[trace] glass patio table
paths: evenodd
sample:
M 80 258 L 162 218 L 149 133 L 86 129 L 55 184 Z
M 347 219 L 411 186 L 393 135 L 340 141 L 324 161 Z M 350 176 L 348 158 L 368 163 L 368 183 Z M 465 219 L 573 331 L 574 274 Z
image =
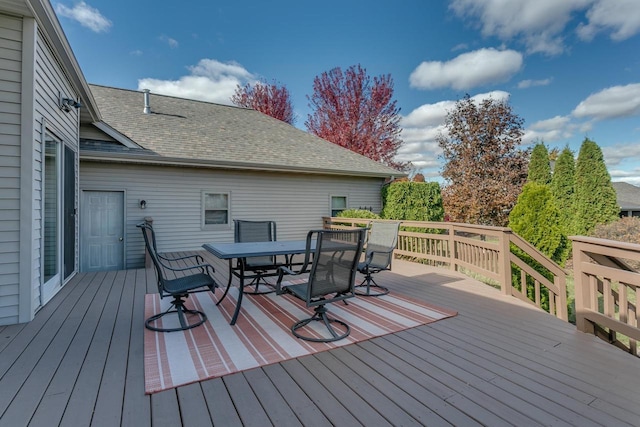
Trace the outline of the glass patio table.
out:
M 252 257 L 273 256 L 283 255 L 288 256 L 305 253 L 306 249 L 306 240 L 298 240 L 294 241 L 245 242 L 235 243 L 208 243 L 203 245 L 203 248 L 218 258 L 224 260 L 228 260 L 229 270 L 229 277 L 226 290 L 221 298 L 216 304 L 220 304 L 227 295 L 230 288 L 231 282 L 234 276 L 239 279 L 239 293 L 237 303 L 230 324 L 234 325 L 240 312 L 242 300 L 244 292 L 245 279 L 255 277 L 246 273 L 244 259 Z M 262 275 L 269 277 L 278 276 L 277 272 Z M 315 250 L 315 240 L 311 244 L 311 250 Z M 234 265 L 233 259 L 240 261 Z

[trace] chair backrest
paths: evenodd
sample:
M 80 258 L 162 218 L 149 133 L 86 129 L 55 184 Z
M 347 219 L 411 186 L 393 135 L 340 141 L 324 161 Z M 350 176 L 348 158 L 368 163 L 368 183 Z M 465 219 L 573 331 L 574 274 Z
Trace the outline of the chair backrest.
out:
M 373 252 L 369 266 L 383 269 L 390 268 L 393 257 L 393 250 L 397 247 L 398 233 L 401 222 L 372 222 L 369 236 L 366 248 L 366 259 L 368 260 Z
M 234 220 L 235 229 L 234 232 L 234 239 L 236 243 L 241 242 L 259 242 L 276 241 L 276 223 L 273 221 L 260 221 L 238 220 Z
M 353 295 L 354 286 L 358 262 L 363 248 L 366 229 L 356 229 L 352 230 L 322 230 L 310 231 L 307 236 L 307 252 L 304 259 L 309 259 L 313 240 L 315 238 L 315 250 L 313 254 L 313 262 L 309 274 L 307 291 L 307 305 L 313 300 L 328 294 L 336 293 L 336 299 L 342 299 L 348 294 Z
M 236 243 L 243 242 L 261 242 L 276 241 L 276 223 L 273 221 L 260 221 L 238 220 L 234 220 L 234 240 Z M 264 257 L 253 257 L 247 258 L 247 265 L 261 265 L 267 263 L 275 263 L 275 257 L 268 256 Z
M 164 291 L 164 284 L 166 280 L 162 267 L 162 265 L 157 255 L 155 233 L 151 224 L 146 221 L 136 225 L 136 227 L 140 228 L 142 232 L 146 249 L 152 261 L 157 274 L 158 282 L 157 284 L 160 295 L 163 295 Z

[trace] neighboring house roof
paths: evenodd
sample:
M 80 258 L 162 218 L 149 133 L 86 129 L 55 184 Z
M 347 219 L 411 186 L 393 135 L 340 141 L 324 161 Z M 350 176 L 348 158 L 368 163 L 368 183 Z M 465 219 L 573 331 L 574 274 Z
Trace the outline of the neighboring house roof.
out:
M 142 92 L 94 85 L 89 85 L 104 122 L 113 129 L 146 150 L 127 150 L 120 152 L 110 147 L 106 150 L 99 144 L 82 143 L 82 158 L 101 157 L 160 163 L 183 164 L 216 167 L 283 171 L 379 177 L 399 177 L 405 174 L 254 110 L 155 94 L 150 95 L 151 114 L 144 114 L 144 97 Z
M 622 210 L 640 210 L 640 187 L 624 182 L 613 182 L 612 185 L 616 191 L 618 204 Z

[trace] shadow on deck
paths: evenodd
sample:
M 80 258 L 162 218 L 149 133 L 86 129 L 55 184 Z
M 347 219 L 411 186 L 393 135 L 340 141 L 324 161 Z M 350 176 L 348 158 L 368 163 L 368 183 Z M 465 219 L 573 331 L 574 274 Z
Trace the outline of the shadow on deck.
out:
M 321 353 L 148 395 L 144 394 L 143 337 L 144 293 L 156 291 L 152 270 L 133 270 L 79 274 L 28 324 L 0 327 L 0 426 L 102 425 L 147 426 L 266 425 L 492 425 L 640 425 L 639 360 L 589 335 L 577 332 L 575 327 L 455 272 L 395 260 L 393 272 L 381 273 L 380 279 L 393 290 L 458 311 L 457 317 Z M 215 266 L 220 283 L 226 283 L 226 264 L 203 253 Z

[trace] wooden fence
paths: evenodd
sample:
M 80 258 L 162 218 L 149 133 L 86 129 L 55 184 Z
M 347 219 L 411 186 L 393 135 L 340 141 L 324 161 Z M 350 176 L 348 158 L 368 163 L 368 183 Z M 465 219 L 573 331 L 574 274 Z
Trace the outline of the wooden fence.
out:
M 545 256 L 534 247 L 507 228 L 444 222 L 401 221 L 401 226 L 395 254 L 432 265 L 440 266 L 458 271 L 464 269 L 483 276 L 494 281 L 506 295 L 511 295 L 545 310 L 563 320 L 567 320 L 566 271 Z M 332 217 L 323 217 L 324 228 L 348 228 L 358 226 L 368 226 L 372 220 L 364 219 Z M 546 274 L 541 274 L 533 267 L 516 255 L 515 252 L 524 253 L 530 260 L 534 260 Z
M 596 335 L 632 354 L 639 356 L 638 341 L 640 341 L 640 311 L 636 308 L 640 294 L 640 274 L 637 269 L 640 264 L 640 245 L 601 239 L 579 236 L 572 237 L 575 284 L 576 324 L 578 330 Z

